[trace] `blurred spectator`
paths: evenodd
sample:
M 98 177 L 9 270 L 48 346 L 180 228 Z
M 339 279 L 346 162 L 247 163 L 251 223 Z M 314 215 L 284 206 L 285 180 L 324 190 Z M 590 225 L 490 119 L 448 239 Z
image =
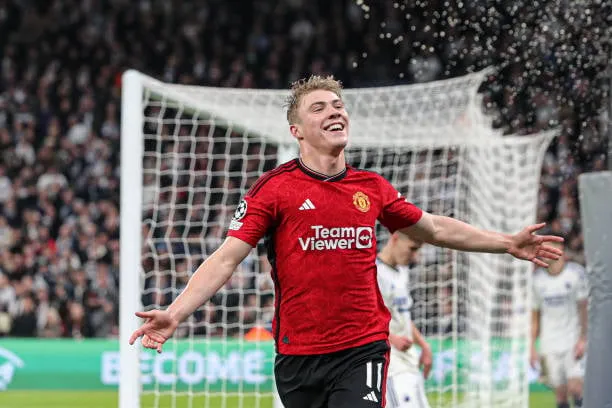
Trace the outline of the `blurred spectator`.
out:
M 602 73 L 610 47 L 604 28 L 609 26 L 610 4 L 603 3 L 596 12 L 588 1 L 571 2 L 562 8 L 555 2 L 466 3 L 394 1 L 370 2 L 368 9 L 354 1 L 246 0 L 201 2 L 53 0 L 38 2 L 0 0 L 0 321 L 10 321 L 11 334 L 27 336 L 116 336 L 118 323 L 119 251 L 119 188 L 120 74 L 131 67 L 163 80 L 185 84 L 250 88 L 285 88 L 291 81 L 310 73 L 334 73 L 348 88 L 432 81 L 457 76 L 492 65 L 497 68 L 482 87 L 483 107 L 503 132 L 525 135 L 558 126 L 562 131 L 547 153 L 542 172 L 538 220 L 549 222 L 551 232 L 568 235 L 568 255 L 581 261 L 583 248 L 576 187 L 578 173 L 604 169 L 606 160 L 600 109 L 606 96 Z M 245 158 L 235 161 L 221 158 L 228 151 L 243 153 L 241 138 L 203 124 L 196 129 L 200 143 L 146 140 L 146 151 L 163 154 L 171 164 L 174 153 L 190 157 L 175 178 L 144 171 L 145 213 L 143 263 L 146 305 L 168 305 L 200 261 L 219 245 L 238 196 L 274 163 L 274 147 L 250 144 Z M 252 258 L 213 300 L 193 319 L 198 334 L 241 334 L 237 327 L 270 322 L 273 290 L 270 279 L 260 278 L 271 266 Z M 167 123 L 147 122 L 146 134 L 174 134 Z M 438 312 L 448 316 L 448 304 L 437 301 L 423 316 Z M 183 172 L 190 169 L 200 175 L 192 184 Z M 156 157 L 145 158 L 145 170 L 157 166 Z M 178 127 L 176 136 L 190 136 L 189 129 Z M 178 190 L 175 198 L 166 190 L 173 182 Z M 170 170 L 166 161 L 159 160 L 163 171 Z M 151 108 L 150 115 L 156 116 L 161 108 Z M 234 177 L 246 171 L 245 181 Z M 175 208 L 163 204 L 176 199 Z M 9 330 L 0 322 L 0 334 Z M 230 323 L 222 329 L 220 319 Z
M 30 293 L 23 293 L 20 297 L 15 307 L 13 312 L 12 325 L 10 333 L 11 336 L 20 337 L 33 337 L 37 335 L 37 317 L 36 304 L 33 295 Z

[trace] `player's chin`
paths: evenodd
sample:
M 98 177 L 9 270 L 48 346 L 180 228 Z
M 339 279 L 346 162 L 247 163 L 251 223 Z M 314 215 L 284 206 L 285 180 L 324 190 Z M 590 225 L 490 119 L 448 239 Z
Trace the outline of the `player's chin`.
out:
M 348 133 L 344 130 L 340 131 L 333 132 L 325 131 L 324 134 L 325 139 L 334 147 L 345 147 L 348 143 Z

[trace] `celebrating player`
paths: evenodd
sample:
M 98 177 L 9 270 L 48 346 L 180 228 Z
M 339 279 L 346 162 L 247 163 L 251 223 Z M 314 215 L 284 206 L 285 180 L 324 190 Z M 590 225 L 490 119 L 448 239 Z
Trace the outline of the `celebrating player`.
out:
M 549 264 L 547 268 L 538 268 L 533 279 L 533 298 L 531 364 L 535 367 L 538 361 L 538 356 L 535 343 L 539 334 L 540 340 L 540 350 L 543 364 L 546 368 L 548 384 L 555 389 L 557 408 L 569 408 L 569 396 L 574 397 L 574 407 L 581 407 L 587 330 L 587 298 L 588 294 L 585 271 L 581 265 L 573 262 L 567 262 L 563 257 Z
M 227 239 L 194 273 L 185 289 L 167 309 L 136 313 L 146 322 L 130 337 L 130 344 L 143 335 L 142 346 L 161 352 L 162 345 L 174 332 L 179 324 L 215 294 L 259 240 L 265 236 L 275 287 L 275 314 L 273 329 L 277 352 L 275 371 L 277 388 L 284 405 L 289 408 L 315 407 L 354 408 L 385 407 L 385 382 L 389 350 L 387 339 L 390 316 L 377 286 L 375 224 L 377 220 L 392 232 L 400 230 L 417 240 L 460 250 L 505 253 L 543 265 L 541 258 L 557 259 L 562 252 L 545 244 L 560 238 L 533 234 L 544 224 L 531 226 L 514 235 L 483 231 L 451 218 L 427 214 L 407 201 L 380 175 L 346 165 L 344 150 L 348 140 L 350 121 L 341 94 L 341 84 L 332 77 L 313 76 L 293 84 L 287 112 L 290 134 L 299 142 L 300 156 L 263 175 L 253 185 L 240 203 L 230 224 Z
M 410 311 L 413 303 L 409 287 L 409 270 L 408 265 L 415 263 L 421 243 L 401 233 L 397 232 L 390 236 L 389 240 L 378 255 L 377 262 L 378 281 L 382 296 L 391 314 L 389 341 L 391 345 L 386 394 L 386 398 L 391 407 L 404 408 L 429 408 L 425 393 L 423 377 L 427 378 L 432 365 L 432 353 L 430 347 L 416 326 L 412 322 Z M 420 358 L 412 344 L 417 344 L 421 349 Z M 423 366 L 423 375 L 419 370 Z

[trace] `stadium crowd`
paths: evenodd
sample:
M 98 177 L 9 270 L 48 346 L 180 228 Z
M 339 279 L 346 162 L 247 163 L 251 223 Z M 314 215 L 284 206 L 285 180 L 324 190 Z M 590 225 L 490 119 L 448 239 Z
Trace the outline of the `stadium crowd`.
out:
M 612 11 L 585 8 L 580 0 L 560 9 L 554 2 L 496 5 L 483 1 L 450 4 L 438 0 L 373 2 L 306 0 L 191 1 L 121 0 L 0 0 L 0 335 L 58 337 L 104 337 L 117 335 L 119 268 L 119 155 L 121 72 L 131 67 L 168 82 L 243 88 L 282 88 L 306 74 L 334 73 L 348 88 L 422 82 L 452 77 L 489 66 L 497 67 L 482 86 L 484 108 L 494 119 L 494 125 L 508 133 L 528 134 L 556 127 L 562 129 L 545 156 L 539 198 L 538 219 L 549 222 L 551 231 L 568 237 L 568 255 L 583 263 L 583 245 L 578 213 L 577 176 L 583 172 L 604 169 L 606 164 L 602 107 L 605 94 L 601 74 L 610 45 L 603 41 Z M 214 323 L 224 319 L 245 325 L 270 318 L 272 290 L 268 279 L 238 274 L 215 300 L 217 307 L 209 304 L 197 319 L 208 323 L 201 332 L 221 333 Z M 154 283 L 160 289 L 144 302 L 164 304 L 174 293 L 162 290 L 171 283 L 167 277 Z M 170 265 L 177 270 L 177 287 L 184 283 L 194 263 L 185 261 Z M 244 268 L 266 269 L 264 261 L 252 258 Z M 446 308 L 433 303 L 434 314 Z M 266 293 L 262 300 L 253 294 Z

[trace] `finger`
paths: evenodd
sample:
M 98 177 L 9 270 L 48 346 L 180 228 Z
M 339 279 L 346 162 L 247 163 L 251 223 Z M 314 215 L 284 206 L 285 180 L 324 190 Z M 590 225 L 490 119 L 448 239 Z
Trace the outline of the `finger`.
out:
M 143 328 L 140 328 L 135 331 L 134 331 L 129 340 L 129 344 L 132 345 L 133 345 L 136 340 L 137 339 L 145 334 Z
M 146 348 L 150 348 L 151 346 L 151 340 L 148 335 L 144 335 L 141 340 L 141 345 Z
M 149 335 L 150 338 L 157 343 L 162 343 L 162 344 L 167 340 L 163 337 L 158 335 L 153 333 Z
M 157 346 L 157 353 L 160 354 L 162 353 L 162 347 L 163 347 L 162 343 L 158 343 Z
M 156 349 L 159 347 L 159 343 L 151 338 L 151 337 L 148 336 L 143 339 L 143 344 L 145 344 L 145 347 L 151 349 Z
M 563 250 L 547 245 L 542 245 L 540 248 L 540 250 L 544 250 L 545 251 L 550 252 L 559 256 L 562 256 L 563 254 Z
M 560 254 L 550 251 L 542 249 L 538 251 L 538 257 L 545 258 L 553 260 L 558 260 L 561 256 Z
M 546 224 L 547 223 L 538 223 L 540 224 L 536 224 L 529 226 L 526 228 L 529 233 L 533 233 L 543 228 Z
M 541 260 L 537 258 L 532 258 L 531 261 L 532 262 L 538 266 L 539 266 L 543 268 L 547 268 L 548 266 L 548 264 L 547 264 Z
M 564 238 L 563 237 L 550 235 L 546 235 L 544 236 L 540 236 L 540 237 L 542 240 L 542 242 L 564 242 Z
M 139 311 L 134 314 L 138 317 L 147 319 L 148 318 L 153 318 L 155 314 L 154 311 L 149 311 L 143 312 Z

